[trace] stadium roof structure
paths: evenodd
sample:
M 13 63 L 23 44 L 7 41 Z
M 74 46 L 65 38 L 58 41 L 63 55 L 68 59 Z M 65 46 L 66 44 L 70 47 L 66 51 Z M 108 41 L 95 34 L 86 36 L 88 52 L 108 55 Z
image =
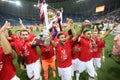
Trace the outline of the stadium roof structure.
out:
M 84 14 L 82 15 L 86 14 L 84 15 L 89 14 L 93 14 L 95 11 L 96 6 L 105 5 L 105 8 L 106 12 L 109 12 L 118 8 L 120 8 L 120 0 L 46 0 L 46 1 L 49 5 L 49 7 L 57 9 L 60 7 L 63 7 L 64 9 L 64 13 L 67 14 L 65 13 L 70 14 Z M 5 12 L 3 11 L 8 12 L 6 11 L 10 12 L 14 12 L 15 10 L 15 13 L 20 12 L 18 13 L 23 13 L 28 11 L 28 13 L 29 13 L 33 12 L 33 15 L 35 11 L 36 13 L 37 12 L 33 5 L 36 4 L 37 6 L 38 0 L 4 0 L 0 0 L 0 12 Z M 13 5 L 10 3 L 8 3 L 11 1 L 18 1 L 21 3 L 18 3 L 22 5 L 20 6 L 15 7 L 15 5 Z M 38 1 L 42 2 L 42 0 L 40 0 Z M 5 1 L 9 1 L 9 2 L 5 2 Z
M 62 2 L 67 1 L 69 0 L 46 0 L 46 2 L 51 3 Z M 29 1 L 38 2 L 38 0 L 30 0 L 26 0 Z M 43 1 L 41 0 L 39 0 L 39 1 Z
M 57 9 L 61 7 L 63 7 L 64 11 L 63 12 L 64 15 L 71 14 L 69 15 L 76 14 L 74 15 L 89 16 L 93 15 L 97 12 L 95 12 L 97 6 L 105 5 L 105 7 L 104 12 L 101 13 L 108 13 L 118 8 L 120 8 L 120 0 L 46 0 L 46 1 L 48 4 L 48 8 L 53 9 Z M 32 18 L 34 20 L 39 18 L 39 14 L 37 6 L 34 6 L 38 4 L 38 1 L 38 0 L 4 0 L 0 0 L 0 13 L 15 15 L 16 16 L 30 19 Z M 39 0 L 40 2 L 42 2 L 42 0 Z M 16 2 L 18 3 L 15 3 Z M 13 4 L 14 3 L 16 4 Z

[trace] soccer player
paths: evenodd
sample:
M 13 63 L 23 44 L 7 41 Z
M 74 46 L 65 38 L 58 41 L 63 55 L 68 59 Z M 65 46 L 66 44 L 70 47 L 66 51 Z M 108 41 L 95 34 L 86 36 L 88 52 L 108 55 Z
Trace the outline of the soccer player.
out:
M 21 53 L 21 47 L 23 44 L 23 40 L 20 36 L 20 30 L 16 30 L 15 32 L 15 36 L 13 37 L 11 37 L 12 43 L 15 48 L 16 54 L 17 52 L 18 59 L 19 60 L 17 60 L 19 65 L 22 70 L 25 70 L 24 59 L 21 55 L 22 51 Z M 21 66 L 21 64 L 22 64 L 22 65 Z
M 56 71 L 55 63 L 54 59 L 55 61 L 54 57 L 54 53 L 53 46 L 51 44 L 47 46 L 45 45 L 40 45 L 41 54 L 42 58 L 42 65 L 44 72 L 44 79 L 47 80 L 48 80 L 48 76 L 49 78 L 48 73 L 48 68 L 51 67 L 53 72 L 53 77 L 57 77 L 56 76 L 55 70 Z
M 92 34 L 90 30 L 84 30 L 83 32 L 83 36 L 80 36 L 79 41 L 78 39 L 80 46 L 80 54 L 77 66 L 79 66 L 78 69 L 79 73 L 81 73 L 86 70 L 90 76 L 89 79 L 90 80 L 94 80 L 94 76 L 96 73 L 93 65 L 92 58 L 92 45 L 91 34 Z
M 72 48 L 71 46 L 72 50 L 72 53 L 71 51 L 72 57 L 72 74 L 74 77 L 74 73 L 76 70 L 76 75 L 75 73 L 76 77 L 76 80 L 79 80 L 79 75 L 80 75 L 78 71 L 77 70 L 77 66 L 78 68 L 77 63 L 80 53 L 80 45 L 78 41 L 77 43 L 77 40 L 72 44 Z M 70 28 L 68 31 L 69 36 L 75 36 L 75 34 L 76 34 L 74 29 L 71 30 Z M 72 30 L 73 30 L 73 31 L 72 32 Z
M 39 57 L 37 52 L 36 47 L 32 46 L 31 43 L 31 39 L 29 37 L 29 32 L 26 30 L 22 30 L 21 33 L 20 32 L 22 38 L 24 42 L 22 49 L 23 52 L 22 53 L 24 57 L 26 65 L 27 74 L 30 80 L 41 80 L 42 79 L 40 74 L 41 70 L 41 66 Z
M 76 40 L 81 34 L 86 25 L 90 24 L 89 23 L 89 21 L 85 21 L 82 26 L 82 30 L 81 28 L 78 33 L 77 32 L 76 36 L 72 37 L 74 38 L 68 39 L 70 38 L 66 39 L 65 35 L 61 33 L 59 34 L 58 35 L 58 43 L 55 43 L 55 42 L 51 40 L 52 45 L 56 48 L 56 53 L 57 63 L 59 76 L 60 76 L 62 80 L 72 80 L 72 62 L 71 49 L 71 45 L 72 45 L 75 40 L 76 42 Z
M 109 26 L 112 28 L 110 29 L 103 34 L 102 32 L 103 31 L 99 32 L 101 34 L 98 34 L 98 30 L 95 30 L 93 36 L 94 41 L 95 41 L 96 45 L 97 46 L 93 47 L 93 62 L 96 70 L 99 68 L 101 68 L 101 58 L 103 63 L 105 60 L 104 47 L 105 47 L 104 38 L 108 36 L 108 34 L 118 25 L 115 23 L 114 22 L 113 26 Z
M 35 36 L 30 29 L 24 26 L 23 22 L 19 17 L 19 22 L 22 28 L 28 31 L 29 33 L 29 39 L 28 40 L 32 41 Z
M 93 63 L 96 70 L 100 68 L 101 68 L 101 60 L 102 58 L 102 62 L 105 61 L 105 57 L 104 53 L 105 43 L 103 39 L 100 39 L 100 35 L 102 34 L 98 34 L 98 31 L 95 31 L 93 36 L 93 40 L 94 40 L 96 44 L 93 48 Z M 103 57 L 101 57 L 101 56 L 102 56 Z
M 77 69 L 79 67 L 77 65 L 79 56 L 80 54 L 80 46 L 78 42 L 76 41 L 75 41 L 72 46 L 72 68 L 73 74 L 74 76 L 74 71 L 76 71 L 75 76 L 76 74 L 76 80 L 79 80 L 79 75 L 80 75 Z
M 11 47 L 9 43 L 4 34 L 5 33 L 0 33 L 0 80 L 20 80 L 16 75 L 15 66 L 14 66 L 12 61 L 13 57 L 13 52 Z

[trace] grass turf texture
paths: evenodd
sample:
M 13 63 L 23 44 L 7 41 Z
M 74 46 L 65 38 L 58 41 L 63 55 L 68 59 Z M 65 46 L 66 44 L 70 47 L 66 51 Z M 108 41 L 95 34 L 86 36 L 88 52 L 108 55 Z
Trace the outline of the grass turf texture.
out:
M 120 80 L 120 64 L 118 64 L 112 59 L 108 57 L 108 54 L 111 53 L 113 44 L 113 40 L 114 36 L 113 35 L 109 35 L 109 36 L 105 38 L 106 47 L 105 48 L 105 57 L 106 61 L 102 63 L 102 68 L 97 71 L 98 75 L 98 80 Z M 16 59 L 13 60 L 14 63 L 16 67 L 17 76 L 20 77 L 21 80 L 28 80 L 27 76 L 26 71 L 22 71 L 19 67 L 17 61 L 17 57 L 16 55 Z M 84 72 L 80 74 L 80 78 L 78 79 L 83 80 L 88 80 L 88 74 L 85 72 Z M 60 80 L 60 78 L 58 77 L 58 73 L 56 77 L 57 78 L 53 78 L 52 76 L 52 72 L 50 68 L 49 73 L 49 80 Z M 38 35 L 40 32 L 36 32 L 35 30 L 32 32 Z M 40 57 L 40 51 L 38 47 L 37 48 L 39 55 Z M 43 73 L 44 73 L 42 69 L 42 74 L 41 72 L 43 79 L 44 80 Z M 78 28 L 76 28 L 76 31 L 78 31 Z M 13 31 L 14 32 L 16 29 L 13 30 Z M 75 80 L 74 76 L 73 79 L 74 80 Z M 65 30 L 68 31 L 68 29 Z M 56 72 L 57 74 L 57 71 Z

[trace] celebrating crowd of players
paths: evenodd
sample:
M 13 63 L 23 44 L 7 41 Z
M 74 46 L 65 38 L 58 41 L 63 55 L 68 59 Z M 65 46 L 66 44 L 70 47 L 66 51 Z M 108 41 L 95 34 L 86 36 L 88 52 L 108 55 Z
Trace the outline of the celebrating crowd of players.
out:
M 74 72 L 76 72 L 75 77 L 76 75 L 76 80 L 79 80 L 80 74 L 84 71 L 86 71 L 89 75 L 89 80 L 95 80 L 98 75 L 97 74 L 96 70 L 97 70 L 102 67 L 101 66 L 101 60 L 105 61 L 104 49 L 105 45 L 104 38 L 119 24 L 113 23 L 113 25 L 109 28 L 111 29 L 107 30 L 103 35 L 96 27 L 93 31 L 86 29 L 85 30 L 86 26 L 90 25 L 90 21 L 89 20 L 85 20 L 81 25 L 81 27 L 77 33 L 75 32 L 74 28 L 74 24 L 72 19 L 67 18 L 66 23 L 67 24 L 63 27 L 62 31 L 57 30 L 58 23 L 54 22 L 53 22 L 52 26 L 47 33 L 40 32 L 40 33 L 39 37 L 35 37 L 37 36 L 31 32 L 30 29 L 25 28 L 21 19 L 20 21 L 21 27 L 22 25 L 23 30 L 16 30 L 15 34 L 11 34 L 10 29 L 9 31 L 10 24 L 7 20 L 0 30 L 0 80 L 19 80 L 21 79 L 16 76 L 16 71 L 12 61 L 14 58 L 13 50 L 15 50 L 17 54 L 18 58 L 18 62 L 20 67 L 22 70 L 26 70 L 29 80 L 42 80 L 41 72 L 42 68 L 44 72 L 44 80 L 49 80 L 48 69 L 50 67 L 51 67 L 54 79 L 57 76 L 56 73 L 58 69 L 58 74 L 61 79 L 62 80 L 72 80 L 72 76 L 74 76 Z M 41 58 L 40 58 L 36 49 L 37 45 L 38 46 L 40 50 Z M 63 29 L 65 28 L 69 28 L 68 33 Z M 55 66 L 55 59 L 57 64 Z

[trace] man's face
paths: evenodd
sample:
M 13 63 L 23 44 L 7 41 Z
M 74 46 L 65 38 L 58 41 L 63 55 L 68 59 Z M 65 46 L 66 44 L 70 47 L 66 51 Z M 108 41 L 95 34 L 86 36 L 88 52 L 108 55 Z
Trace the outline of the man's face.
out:
M 100 33 L 98 37 L 99 37 L 99 38 L 104 36 L 106 34 L 104 32 L 100 31 Z
M 59 42 L 64 45 L 66 40 L 65 39 L 65 35 L 60 35 L 59 38 Z
M 17 31 L 16 34 L 17 37 L 20 37 L 20 31 Z
M 87 31 L 84 35 L 87 39 L 90 39 L 92 35 L 91 31 Z
M 98 32 L 96 30 L 94 33 L 93 31 L 93 36 L 96 37 L 98 37 Z
M 0 48 L 1 46 L 1 39 L 0 41 Z
M 27 31 L 23 31 L 22 33 L 21 31 L 21 36 L 24 41 L 27 41 L 29 37 L 29 33 Z

